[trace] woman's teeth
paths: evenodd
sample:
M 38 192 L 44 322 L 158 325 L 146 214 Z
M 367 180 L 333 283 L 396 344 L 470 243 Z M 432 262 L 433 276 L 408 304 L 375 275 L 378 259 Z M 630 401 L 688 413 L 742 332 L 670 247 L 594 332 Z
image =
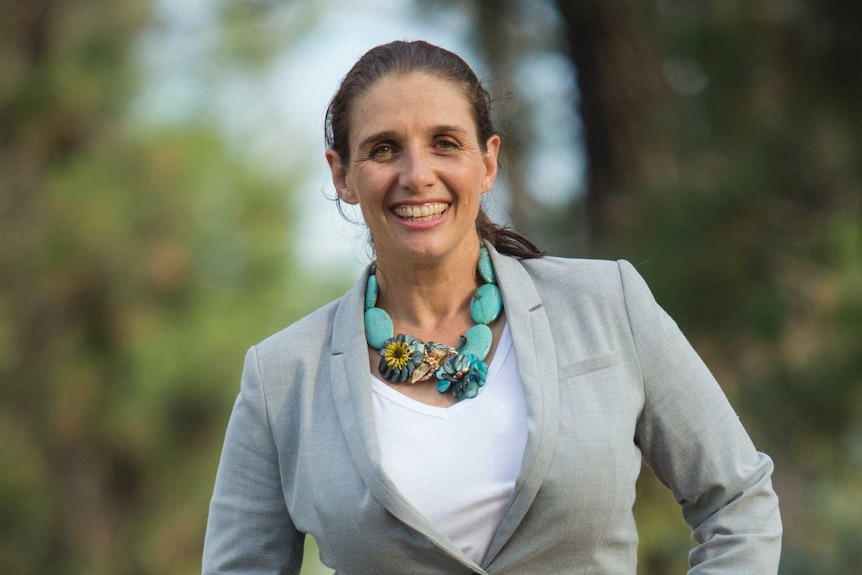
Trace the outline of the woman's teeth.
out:
M 408 206 L 398 206 L 393 210 L 398 217 L 405 219 L 410 219 L 416 221 L 423 221 L 430 220 L 442 214 L 447 209 L 448 204 L 441 202 L 427 203 L 420 206 L 416 205 Z

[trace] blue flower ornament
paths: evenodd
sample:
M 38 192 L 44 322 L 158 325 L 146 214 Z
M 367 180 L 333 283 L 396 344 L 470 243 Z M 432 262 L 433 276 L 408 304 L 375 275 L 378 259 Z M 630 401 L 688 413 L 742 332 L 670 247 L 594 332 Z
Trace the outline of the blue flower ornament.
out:
M 452 356 L 439 368 L 435 374 L 439 381 L 437 388 L 439 392 L 443 393 L 451 389 L 452 395 L 458 400 L 475 397 L 481 387 L 485 384 L 488 368 L 485 362 L 472 353 L 459 353 Z

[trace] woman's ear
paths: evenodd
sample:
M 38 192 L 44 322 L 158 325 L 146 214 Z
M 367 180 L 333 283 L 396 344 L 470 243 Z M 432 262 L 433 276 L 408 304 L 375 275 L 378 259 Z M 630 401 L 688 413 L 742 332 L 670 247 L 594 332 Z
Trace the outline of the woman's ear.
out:
M 333 184 L 340 199 L 349 204 L 358 204 L 358 198 L 348 184 L 347 179 L 347 167 L 343 164 L 339 155 L 333 149 L 328 149 L 325 155 L 331 171 Z
M 490 190 L 495 181 L 498 169 L 498 158 L 501 141 L 499 136 L 495 134 L 488 139 L 486 146 L 486 150 L 483 157 L 483 161 L 485 169 L 485 174 L 482 183 L 482 193 L 486 192 Z

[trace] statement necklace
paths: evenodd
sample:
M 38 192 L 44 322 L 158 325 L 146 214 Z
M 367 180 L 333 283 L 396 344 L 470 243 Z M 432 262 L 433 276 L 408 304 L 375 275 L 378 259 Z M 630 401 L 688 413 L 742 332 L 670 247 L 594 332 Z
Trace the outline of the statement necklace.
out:
M 379 370 L 382 376 L 391 383 L 414 383 L 427 381 L 433 376 L 438 379 L 437 390 L 442 393 L 450 391 L 457 400 L 476 397 L 480 387 L 484 385 L 488 368 L 484 360 L 492 347 L 493 337 L 489 324 L 498 318 L 503 308 L 501 295 L 487 249 L 483 246 L 480 251 L 477 267 L 479 275 L 485 283 L 478 288 L 471 298 L 470 307 L 471 318 L 477 323 L 460 337 L 458 347 L 432 342 L 426 343 L 408 334 L 394 335 L 394 326 L 390 315 L 384 310 L 376 306 L 378 283 L 376 277 L 376 265 L 371 268 L 366 287 L 364 324 L 367 343 L 381 355 Z

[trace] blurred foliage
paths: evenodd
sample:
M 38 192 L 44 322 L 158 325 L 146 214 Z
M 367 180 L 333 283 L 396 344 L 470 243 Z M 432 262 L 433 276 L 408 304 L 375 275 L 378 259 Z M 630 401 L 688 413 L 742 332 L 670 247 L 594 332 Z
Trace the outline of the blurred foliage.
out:
M 637 178 L 621 180 L 605 174 L 589 181 L 616 182 L 610 189 L 591 188 L 587 205 L 600 205 L 589 221 L 602 220 L 587 245 L 567 232 L 561 217 L 554 243 L 562 252 L 631 259 L 646 277 L 658 299 L 674 317 L 712 367 L 758 445 L 776 460 L 775 486 L 781 498 L 785 532 L 782 573 L 850 574 L 858 572 L 862 525 L 862 460 L 859 447 L 862 431 L 862 184 L 862 4 L 842 1 L 782 0 L 777 1 L 696 3 L 665 1 L 651 2 L 644 27 L 652 38 L 649 51 L 642 52 L 639 65 L 654 72 L 624 78 L 630 92 L 660 94 L 649 110 L 647 142 L 670 140 L 670 155 Z M 642 572 L 657 574 L 682 570 L 661 565 L 666 549 L 676 549 L 672 532 L 658 539 L 643 530 Z M 657 511 L 652 503 L 653 479 L 645 472 L 638 510 L 642 525 L 647 514 L 653 524 L 664 512 L 666 525 L 679 524 L 678 512 L 668 505 Z M 608 10 L 643 9 L 643 3 L 619 0 L 608 3 L 578 3 Z M 637 83 L 642 76 L 663 78 L 663 89 L 654 91 Z M 605 120 L 600 129 L 613 134 L 616 126 Z M 575 3 L 558 0 L 563 15 Z M 574 218 L 583 207 L 575 204 L 567 217 Z M 597 167 L 622 163 L 603 161 Z
M 244 349 L 341 291 L 342 286 L 317 286 L 300 278 L 290 257 L 290 180 L 266 175 L 224 144 L 217 125 L 201 116 L 176 125 L 140 126 L 129 120 L 129 104 L 137 82 L 129 44 L 150 16 L 148 2 L 26 2 L 4 2 L 0 38 L 0 176 L 0 400 L 0 573 L 199 573 L 205 519 L 226 420 L 236 394 Z
M 342 292 L 345 285 L 315 285 L 292 260 L 290 207 L 299 174 L 272 175 L 226 143 L 219 120 L 202 113 L 168 124 L 137 124 L 129 108 L 143 80 L 132 56 L 135 36 L 152 23 L 155 3 L 146 0 L 90 1 L 0 0 L 0 435 L 0 573 L 197 573 L 206 514 L 226 419 L 235 396 L 244 348 Z M 506 91 L 530 104 L 514 70 L 538 50 L 561 55 L 578 67 L 578 96 L 570 103 L 583 122 L 589 167 L 586 201 L 547 208 L 511 173 L 512 209 L 522 227 L 559 255 L 625 257 L 635 263 L 718 377 L 759 447 L 774 456 L 786 532 L 781 574 L 846 575 L 859 570 L 862 526 L 862 102 L 862 4 L 838 0 L 688 2 L 475 0 L 467 3 L 414 2 L 426 21 L 435 10 L 454 10 L 473 21 L 474 42 Z M 213 3 L 218 44 L 214 58 L 235 68 L 261 69 L 314 23 L 326 3 L 280 3 L 267 0 Z M 644 470 L 636 510 L 641 536 L 641 574 L 684 572 L 690 540 L 671 495 Z M 544 135 L 524 126 L 531 113 L 523 108 L 504 120 L 513 150 L 526 150 Z M 304 573 L 319 571 L 312 540 Z

